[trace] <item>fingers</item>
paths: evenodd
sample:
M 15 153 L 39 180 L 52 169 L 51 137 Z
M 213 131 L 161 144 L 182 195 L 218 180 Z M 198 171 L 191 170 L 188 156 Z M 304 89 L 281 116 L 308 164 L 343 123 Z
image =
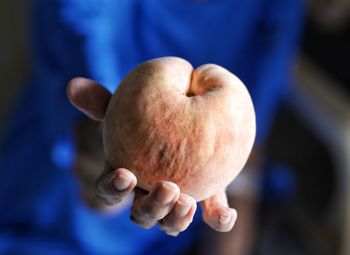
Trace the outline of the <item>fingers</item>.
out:
M 134 202 L 131 211 L 131 218 L 135 223 L 144 228 L 151 228 L 167 215 L 168 215 L 177 201 L 180 195 L 180 191 L 177 185 L 171 182 L 164 181 L 155 186 L 155 187 L 150 193 L 146 194 L 141 191 L 136 191 Z
M 131 211 L 131 219 L 140 226 L 146 228 L 150 228 L 159 223 L 161 229 L 171 236 L 176 236 L 187 228 L 192 221 L 196 210 L 196 202 L 194 198 L 183 193 L 181 193 L 177 185 L 170 182 L 164 181 L 160 183 L 148 194 L 139 190 L 135 195 L 135 199 Z
M 221 232 L 227 232 L 232 229 L 237 218 L 237 211 L 229 207 L 228 205 L 226 193 L 223 191 L 201 202 L 201 206 L 203 210 L 203 218 L 206 223 L 215 230 Z
M 68 83 L 67 88 L 67 95 L 72 104 L 81 111 L 94 120 L 103 121 L 109 101 L 112 95 L 109 91 L 95 81 L 83 78 L 74 78 Z
M 195 199 L 188 195 L 183 193 L 181 193 L 178 200 L 171 211 L 164 219 L 160 221 L 160 228 L 164 231 L 169 235 L 173 236 L 177 236 L 181 232 L 187 229 L 193 219 L 196 209 L 197 205 Z
M 132 191 L 135 187 L 137 183 L 136 178 L 133 173 L 126 169 L 122 168 L 119 168 L 111 172 L 106 169 L 98 179 L 96 183 L 96 187 L 95 191 L 97 198 L 98 198 L 107 205 L 113 205 L 117 204 Z

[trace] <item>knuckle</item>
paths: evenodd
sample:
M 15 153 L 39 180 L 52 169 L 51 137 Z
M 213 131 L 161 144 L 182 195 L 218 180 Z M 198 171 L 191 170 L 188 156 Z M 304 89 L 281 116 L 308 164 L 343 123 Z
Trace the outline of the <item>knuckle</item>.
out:
M 187 229 L 187 228 L 191 222 L 190 220 L 164 220 L 163 223 L 163 228 L 168 232 L 182 232 Z
M 95 196 L 100 200 L 104 202 L 106 199 L 106 195 L 104 189 L 99 185 L 97 185 L 95 189 Z
M 138 222 L 150 222 L 155 221 L 157 220 L 156 215 L 151 213 L 151 212 L 144 209 L 142 208 L 144 207 L 133 206 L 131 212 L 134 218 L 138 220 Z
M 158 206 L 154 201 L 150 201 L 152 202 L 144 203 L 140 208 L 139 213 L 152 220 L 160 220 L 168 213 L 169 209 L 167 208 Z
M 153 220 L 149 219 L 142 217 L 136 216 L 138 215 L 131 214 L 130 216 L 130 220 L 139 226 L 143 228 L 148 229 L 154 226 L 155 224 Z
M 118 203 L 124 198 L 127 193 L 128 192 L 120 192 L 115 189 L 112 184 L 107 185 L 104 183 L 100 181 L 97 181 L 95 190 L 95 194 L 97 198 L 106 204 L 111 205 L 117 204 Z

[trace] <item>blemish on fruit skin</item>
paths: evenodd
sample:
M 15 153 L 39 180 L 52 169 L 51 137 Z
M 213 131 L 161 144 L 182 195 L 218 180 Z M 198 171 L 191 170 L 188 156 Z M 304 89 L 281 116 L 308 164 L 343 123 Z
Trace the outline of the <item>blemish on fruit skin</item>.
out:
M 166 150 L 167 148 L 167 147 L 165 143 L 159 151 L 158 156 L 158 160 L 161 161 L 164 159 Z
M 191 97 L 196 96 L 193 92 L 189 92 L 186 94 L 187 97 Z

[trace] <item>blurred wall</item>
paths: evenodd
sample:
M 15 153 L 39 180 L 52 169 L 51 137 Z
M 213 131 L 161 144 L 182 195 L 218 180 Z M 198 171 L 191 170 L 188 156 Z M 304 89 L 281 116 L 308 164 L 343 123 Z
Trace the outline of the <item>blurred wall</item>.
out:
M 29 19 L 31 0 L 1 0 L 0 3 L 0 79 L 0 137 L 2 133 L 7 115 L 17 91 L 18 91 L 28 76 L 29 70 L 28 51 L 27 53 L 28 43 L 28 35 Z

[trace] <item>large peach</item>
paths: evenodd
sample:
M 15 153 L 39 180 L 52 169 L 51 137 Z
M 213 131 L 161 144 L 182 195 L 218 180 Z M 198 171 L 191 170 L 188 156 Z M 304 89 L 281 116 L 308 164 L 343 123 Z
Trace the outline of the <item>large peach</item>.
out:
M 252 148 L 255 136 L 255 115 L 253 105 L 249 94 L 243 83 L 235 76 L 227 70 L 217 65 L 211 64 L 203 65 L 194 70 L 190 63 L 180 58 L 172 57 L 165 57 L 146 62 L 138 66 L 126 76 L 111 99 L 106 112 L 103 134 L 104 148 L 107 159 L 114 168 L 123 167 L 132 171 L 137 176 L 139 188 L 150 190 L 154 184 L 162 180 L 172 181 L 179 185 L 181 191 L 193 196 L 197 201 L 203 200 L 223 189 L 232 181 L 241 170 L 246 162 Z

